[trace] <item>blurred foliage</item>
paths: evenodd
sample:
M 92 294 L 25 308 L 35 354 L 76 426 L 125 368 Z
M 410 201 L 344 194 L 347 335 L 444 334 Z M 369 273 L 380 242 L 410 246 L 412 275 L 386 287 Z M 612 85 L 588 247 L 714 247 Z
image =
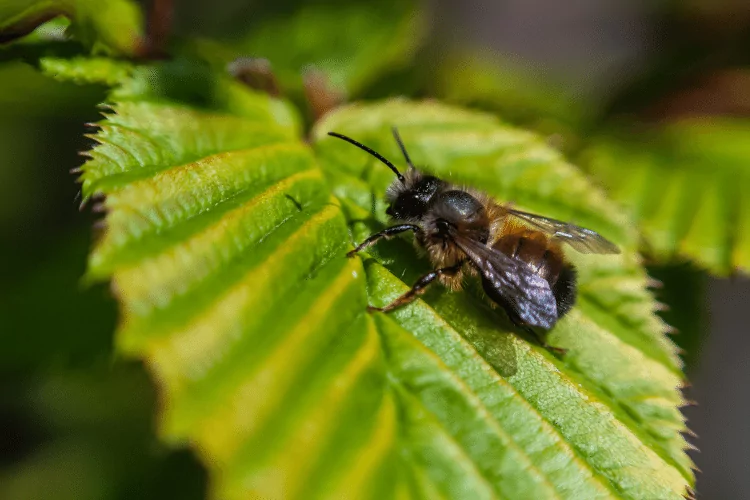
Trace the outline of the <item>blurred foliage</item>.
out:
M 358 95 L 385 71 L 393 71 L 411 63 L 415 51 L 424 37 L 424 19 L 414 3 L 388 0 L 377 2 L 326 4 L 320 2 L 306 5 L 290 14 L 277 15 L 270 19 L 247 26 L 247 34 L 240 38 L 216 41 L 204 40 L 200 42 L 208 59 L 218 58 L 224 65 L 239 57 L 258 57 L 268 59 L 284 90 L 298 93 L 302 92 L 302 77 L 305 70 L 314 69 L 323 72 L 333 90 L 349 95 Z
M 102 288 L 83 288 L 79 280 L 85 270 L 85 260 L 81 258 L 89 249 L 88 232 L 81 226 L 71 235 L 63 233 L 53 247 L 38 247 L 31 256 L 26 249 L 6 249 L 3 253 L 3 260 L 16 263 L 0 293 L 0 331 L 5 332 L 3 342 L 4 347 L 0 353 L 0 371 L 23 373 L 50 366 L 83 366 L 110 350 L 112 339 L 106 333 L 115 327 L 115 305 Z
M 435 79 L 430 83 L 431 93 L 452 102 L 473 106 L 496 113 L 504 119 L 545 134 L 564 134 L 569 141 L 571 131 L 579 130 L 592 119 L 586 115 L 594 109 L 591 102 L 584 103 L 566 91 L 562 85 L 551 82 L 537 72 L 486 51 L 463 49 L 446 55 L 438 67 Z
M 128 0 L 5 0 L 0 3 L 0 42 L 11 41 L 30 33 L 40 25 L 58 16 L 68 17 L 72 22 L 70 28 L 76 39 L 97 51 L 110 51 L 116 54 L 133 55 L 138 53 L 143 36 L 143 21 L 140 9 L 135 2 Z
M 663 262 L 674 256 L 684 256 L 715 273 L 725 275 L 735 271 L 750 273 L 750 203 L 747 198 L 750 181 L 750 120 L 733 118 L 694 118 L 671 122 L 655 132 L 630 133 L 623 131 L 604 138 L 595 138 L 585 153 L 583 162 L 596 179 L 608 187 L 613 198 L 621 202 L 639 223 L 646 245 L 645 252 L 653 259 Z
M 432 96 L 490 111 L 505 121 L 538 131 L 556 148 L 585 167 L 639 225 L 650 272 L 665 285 L 654 294 L 670 308 L 658 314 L 681 332 L 675 338 L 693 363 L 705 329 L 705 269 L 721 275 L 748 271 L 750 225 L 747 207 L 747 74 L 750 19 L 740 2 L 666 3 L 653 14 L 663 31 L 646 69 L 599 100 L 572 94 L 548 78 L 502 56 L 454 48 L 444 51 L 431 49 L 441 34 L 431 33 L 421 4 L 379 0 L 354 5 L 347 2 L 185 2 L 178 5 L 172 49 L 183 56 L 159 65 L 87 56 L 89 52 L 143 56 L 142 20 L 132 1 L 58 1 L 42 3 L 14 0 L 0 4 L 0 37 L 7 42 L 56 13 L 67 15 L 0 50 L 0 60 L 24 59 L 60 81 L 45 79 L 28 66 L 11 61 L 0 66 L 0 229 L 13 243 L 0 250 L 5 268 L 0 296 L 0 328 L 6 348 L 0 355 L 3 395 L 0 412 L 6 439 L 0 439 L 0 494 L 3 498 L 64 497 L 112 498 L 203 497 L 206 477 L 191 452 L 166 450 L 153 431 L 154 395 L 141 367 L 120 362 L 111 349 L 116 307 L 104 286 L 86 288 L 79 283 L 89 242 L 90 216 L 79 214 L 68 170 L 81 164 L 74 152 L 88 148 L 82 124 L 100 119 L 94 106 L 105 99 L 103 86 L 113 86 L 117 109 L 102 110 L 108 115 L 84 181 L 86 194 L 122 192 L 120 209 L 146 202 L 131 185 L 146 186 L 173 165 L 199 161 L 206 155 L 294 142 L 304 123 L 286 103 L 254 97 L 221 73 L 236 56 L 269 58 L 286 94 L 303 106 L 303 72 L 313 66 L 324 74 L 333 91 L 351 96 Z M 418 320 L 429 326 L 442 315 L 463 329 L 466 321 L 487 322 L 495 314 L 478 307 L 470 320 L 450 315 L 472 303 L 464 297 L 433 290 L 409 313 L 375 319 L 334 349 L 345 359 L 377 330 L 388 348 L 372 369 L 377 376 L 383 362 L 401 378 L 395 389 L 368 394 L 366 402 L 397 401 L 402 426 L 429 431 L 409 434 L 412 461 L 448 448 L 434 435 L 436 423 L 425 425 L 425 405 L 444 417 L 460 407 L 438 407 L 414 377 L 421 375 L 436 380 L 436 394 L 451 393 L 451 372 L 464 366 L 453 344 L 421 332 L 416 336 L 436 350 L 427 352 L 400 329 Z M 458 345 L 484 351 L 517 391 L 530 390 L 501 369 L 516 352 L 516 369 L 532 366 L 538 375 L 555 368 L 611 406 L 625 426 L 647 428 L 638 436 L 689 477 L 682 454 L 679 417 L 662 408 L 647 418 L 649 400 L 629 399 L 618 379 L 602 379 L 601 361 L 571 336 L 583 332 L 595 347 L 638 327 L 616 327 L 589 302 L 613 287 L 612 305 L 626 291 L 604 283 L 596 293 L 582 292 L 582 308 L 552 334 L 582 350 L 560 363 L 514 336 L 504 336 L 498 346 L 484 340 L 482 326 Z M 90 276 L 100 278 L 118 270 L 132 287 L 130 322 L 121 325 L 117 343 L 140 353 L 136 330 L 149 323 L 136 316 L 184 285 L 180 278 L 155 291 L 139 287 L 137 263 L 215 222 L 218 212 L 194 206 L 201 189 L 186 199 L 176 194 L 138 224 L 117 215 L 91 258 Z M 299 153 L 292 198 L 271 197 L 246 215 L 287 214 L 296 225 L 339 209 L 324 204 L 325 190 L 311 172 L 322 172 L 342 202 L 357 239 L 381 225 L 371 212 L 390 173 L 328 139 L 314 142 L 320 165 Z M 419 161 L 443 173 L 490 165 L 501 133 L 420 130 L 417 125 L 407 139 Z M 526 175 L 465 178 L 534 209 L 587 224 L 630 246 L 635 240 L 618 232 L 612 203 L 600 214 L 564 200 L 569 181 L 559 183 L 551 200 L 535 196 L 541 178 Z M 385 266 L 366 260 L 371 302 L 388 298 L 414 279 L 425 263 L 405 257 L 412 251 L 398 240 L 373 253 Z M 391 118 L 374 108 L 342 110 L 324 122 L 379 147 L 391 157 L 399 154 L 385 132 Z M 660 327 L 641 272 L 625 276 L 610 268 L 612 282 L 636 286 L 632 306 L 649 318 L 641 334 L 653 336 Z M 449 459 L 437 483 L 423 472 L 409 488 L 478 487 L 476 476 L 450 469 L 457 461 Z M 328 278 L 359 264 L 354 261 L 326 265 L 294 300 L 307 305 L 325 289 Z M 301 395 L 290 414 L 272 425 L 288 439 L 312 403 Z M 567 172 L 564 161 L 536 143 L 540 177 Z M 246 167 L 268 190 L 287 185 L 248 159 Z M 304 382 L 325 387 L 325 370 L 342 366 L 342 357 L 321 360 L 299 348 L 319 365 L 321 376 Z M 338 459 L 354 456 L 369 427 L 364 424 L 357 435 L 336 437 L 353 443 Z M 292 151 L 263 159 L 270 165 L 291 165 Z M 192 426 L 161 429 L 173 437 L 195 436 Z M 258 247 L 270 249 L 278 241 L 257 228 Z M 350 303 L 364 305 L 359 279 L 353 279 Z M 123 146 L 134 154 L 108 163 L 106 155 Z M 481 463 L 488 457 L 478 448 L 456 446 Z M 161 383 L 184 376 L 167 363 Z M 348 241 L 335 214 L 333 240 Z M 270 447 L 266 455 L 245 459 L 256 466 L 274 457 Z M 488 153 L 480 159 L 465 159 L 469 147 Z M 339 418 L 373 423 L 348 410 Z M 439 422 L 460 434 L 460 419 Z M 234 200 L 237 206 L 259 192 L 249 190 Z M 186 225 L 181 218 L 197 207 L 200 213 Z M 582 446 L 583 438 L 565 434 L 572 447 Z M 340 252 L 330 240 L 317 251 Z M 256 358 L 273 347 L 265 337 Z M 152 277 L 170 271 L 152 263 Z M 181 187 L 188 190 L 196 180 L 187 174 Z M 247 123 L 256 120 L 263 120 L 263 134 Z M 401 485 L 385 465 L 379 472 Z M 677 405 L 676 394 L 665 390 L 663 397 Z M 678 366 L 670 346 L 667 364 Z M 69 80 L 92 84 L 78 89 Z M 406 121 L 416 109 L 401 110 Z M 582 269 L 599 267 L 582 259 Z M 161 190 L 174 183 L 165 175 Z M 170 193 L 156 190 L 152 201 Z M 173 214 L 172 222 L 154 214 Z
M 139 366 L 96 362 L 83 369 L 49 369 L 24 379 L 7 391 L 13 398 L 4 398 L 0 406 L 0 419 L 4 430 L 0 446 L 4 456 L 14 458 L 13 462 L 0 469 L 0 497 L 7 500 L 62 499 L 80 499 L 168 498 L 173 496 L 189 499 L 205 498 L 205 476 L 200 466 L 187 452 L 170 450 L 156 441 L 152 427 L 154 404 L 153 391 L 143 370 Z

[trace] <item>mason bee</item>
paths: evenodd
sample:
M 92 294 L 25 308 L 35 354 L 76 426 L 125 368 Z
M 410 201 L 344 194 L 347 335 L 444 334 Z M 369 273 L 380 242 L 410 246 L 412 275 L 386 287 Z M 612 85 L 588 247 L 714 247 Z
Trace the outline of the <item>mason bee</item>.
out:
M 385 307 L 369 309 L 386 312 L 411 302 L 436 280 L 454 290 L 459 290 L 466 275 L 479 275 L 484 292 L 492 305 L 501 307 L 513 323 L 532 335 L 545 347 L 560 351 L 564 350 L 548 346 L 538 330 L 548 331 L 572 308 L 576 299 L 576 269 L 566 259 L 561 247 L 564 242 L 581 253 L 618 254 L 619 248 L 594 231 L 561 221 L 514 209 L 510 205 L 498 203 L 485 193 L 457 186 L 415 168 L 397 131 L 394 127 L 393 134 L 408 167 L 404 175 L 387 159 L 377 152 L 349 137 L 333 132 L 329 134 L 362 149 L 389 167 L 397 177 L 387 190 L 386 199 L 389 205 L 386 213 L 396 224 L 372 235 L 347 254 L 350 257 L 381 240 L 408 231 L 413 231 L 416 245 L 425 250 L 435 270 L 419 278 L 410 290 Z

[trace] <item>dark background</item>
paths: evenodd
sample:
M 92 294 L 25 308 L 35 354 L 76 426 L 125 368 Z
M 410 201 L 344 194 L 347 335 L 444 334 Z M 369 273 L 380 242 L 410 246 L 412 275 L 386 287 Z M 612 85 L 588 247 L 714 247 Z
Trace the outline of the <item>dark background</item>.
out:
M 87 211 L 79 212 L 75 200 L 78 188 L 68 170 L 82 163 L 76 152 L 91 147 L 83 123 L 99 119 L 95 106 L 104 99 L 104 89 L 51 82 L 20 62 L 0 66 L 0 348 L 0 498 L 204 498 L 206 489 L 206 474 L 189 451 L 168 449 L 155 438 L 154 418 L 157 396 L 140 364 L 120 359 L 112 352 L 117 307 L 105 285 L 85 286 L 80 283 L 96 217 Z M 676 10 L 671 2 L 649 2 L 580 0 L 576 2 L 475 0 L 468 2 L 434 0 L 430 5 L 435 47 L 470 43 L 495 49 L 549 77 L 584 102 L 601 103 L 643 77 L 655 65 L 667 68 L 680 59 L 696 60 L 639 89 L 645 95 L 657 87 L 679 89 L 683 81 L 717 67 L 748 66 L 741 53 L 750 54 L 750 3 L 685 1 L 686 10 Z M 659 298 L 673 306 L 673 323 L 682 322 L 680 344 L 687 347 L 687 374 L 692 383 L 685 394 L 700 404 L 684 409 L 701 452 L 692 454 L 702 473 L 697 474 L 700 499 L 743 499 L 750 490 L 750 327 L 750 282 L 747 278 L 717 279 L 680 263 L 652 271 L 667 284 Z M 241 30 L 248 18 L 258 23 L 259 2 L 179 2 L 175 18 L 176 34 L 224 34 L 228 30 Z M 294 11 L 295 2 L 280 2 L 270 10 Z M 372 95 L 390 94 L 391 83 Z

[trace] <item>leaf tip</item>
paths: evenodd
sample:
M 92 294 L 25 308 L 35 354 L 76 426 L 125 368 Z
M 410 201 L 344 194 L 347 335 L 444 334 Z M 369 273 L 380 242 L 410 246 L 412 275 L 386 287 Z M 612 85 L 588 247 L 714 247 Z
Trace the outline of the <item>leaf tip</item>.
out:
M 688 500 L 696 500 L 695 494 L 695 490 L 691 487 L 690 486 L 686 486 L 685 498 Z

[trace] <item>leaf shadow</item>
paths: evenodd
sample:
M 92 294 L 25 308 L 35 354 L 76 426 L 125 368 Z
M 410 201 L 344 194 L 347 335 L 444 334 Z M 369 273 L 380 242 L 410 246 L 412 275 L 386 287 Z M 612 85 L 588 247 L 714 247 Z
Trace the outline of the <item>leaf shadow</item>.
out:
M 506 378 L 515 375 L 518 370 L 518 354 L 513 336 L 517 334 L 506 317 L 490 308 L 478 294 L 470 286 L 465 290 L 456 293 L 444 288 L 433 296 L 428 296 L 424 299 L 457 331 L 469 342 L 483 359 L 493 367 L 498 374 Z

